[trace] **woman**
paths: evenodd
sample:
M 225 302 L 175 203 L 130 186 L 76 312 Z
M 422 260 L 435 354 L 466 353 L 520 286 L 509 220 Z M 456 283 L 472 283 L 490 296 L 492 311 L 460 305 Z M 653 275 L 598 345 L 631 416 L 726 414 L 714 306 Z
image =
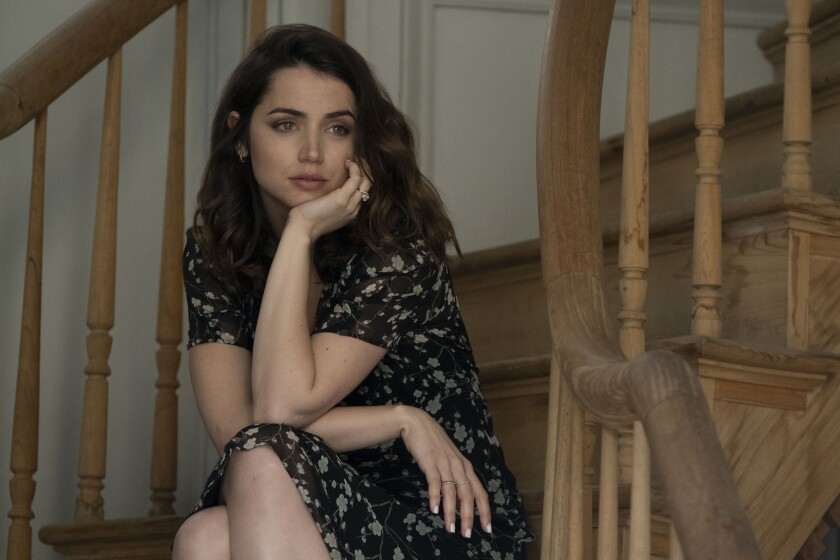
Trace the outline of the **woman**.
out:
M 531 539 L 512 475 L 506 467 L 478 386 L 477 372 L 445 264 L 447 245 L 456 240 L 437 193 L 417 168 L 410 128 L 357 52 L 325 31 L 297 24 L 269 29 L 230 77 L 213 121 L 211 152 L 184 258 L 185 282 L 190 318 L 189 365 L 199 411 L 220 458 L 195 510 L 179 530 L 174 547 L 175 558 L 396 558 L 524 558 L 523 542 Z

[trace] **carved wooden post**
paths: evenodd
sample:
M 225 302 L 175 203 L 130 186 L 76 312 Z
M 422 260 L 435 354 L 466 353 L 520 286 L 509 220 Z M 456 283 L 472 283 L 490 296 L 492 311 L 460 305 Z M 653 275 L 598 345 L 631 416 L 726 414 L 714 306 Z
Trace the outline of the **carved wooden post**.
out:
M 556 482 L 562 459 L 563 452 L 559 448 L 559 434 L 561 430 L 559 426 L 562 374 L 555 358 L 551 359 L 548 401 L 548 417 L 546 451 L 546 462 L 543 492 L 544 497 L 543 504 L 543 510 L 541 544 L 542 557 L 545 558 L 552 546 L 553 533 L 550 529 L 553 525 L 553 518 L 555 509 L 555 498 Z
M 253 46 L 257 38 L 267 27 L 267 4 L 266 0 L 251 0 L 250 7 L 249 41 L 249 45 Z
M 809 23 L 811 4 L 810 0 L 786 0 L 786 7 L 789 21 L 786 33 L 788 39 L 785 56 L 784 112 L 783 123 L 783 137 L 785 162 L 783 168 L 783 187 L 807 191 L 811 190 L 810 148 L 812 137 L 810 47 L 809 42 L 810 34 Z
M 692 312 L 692 333 L 719 337 L 721 327 L 718 305 L 720 299 L 721 271 L 721 207 L 720 162 L 723 146 L 721 131 L 724 125 L 723 48 L 723 11 L 722 0 L 701 0 L 697 85 L 697 104 L 695 122 L 699 135 L 695 141 L 698 160 L 694 232 L 693 265 L 694 306 Z
M 108 362 L 112 340 L 109 332 L 114 322 L 117 198 L 119 155 L 121 74 L 121 48 L 108 59 L 104 116 L 94 234 L 87 324 L 90 330 L 87 340 L 88 363 L 85 369 L 86 379 L 85 383 L 78 472 L 79 477 L 75 516 L 77 521 L 103 520 L 103 499 L 101 494 L 106 467 L 108 384 L 107 377 L 111 371 Z
M 156 339 L 160 347 L 156 356 L 158 375 L 156 389 L 151 475 L 151 498 L 150 516 L 174 514 L 173 504 L 177 482 L 177 453 L 178 413 L 176 390 L 179 386 L 177 376 L 180 359 L 179 345 L 182 338 L 182 292 L 181 253 L 184 234 L 184 170 L 187 22 L 188 2 L 184 0 L 176 7 L 176 26 L 167 172 L 167 181 L 162 246 Z
M 649 2 L 645 0 L 634 0 L 631 27 L 622 184 L 621 217 L 618 264 L 621 273 L 620 288 L 622 307 L 620 318 L 619 340 L 623 352 L 629 359 L 645 351 L 644 323 L 646 318 L 644 310 L 647 286 L 649 222 L 648 163 L 649 65 Z M 647 560 L 650 556 L 650 452 L 641 422 L 635 422 L 633 444 L 633 475 L 631 501 L 629 559 L 634 560 Z M 617 549 L 617 543 L 603 542 L 605 550 Z M 605 445 L 613 446 L 613 438 L 608 436 L 603 440 Z M 598 514 L 608 515 L 602 503 Z M 617 489 L 610 489 L 617 503 Z
M 33 159 L 22 316 L 19 351 L 19 362 L 17 375 L 10 466 L 13 476 L 10 482 L 11 508 L 9 515 L 12 521 L 8 531 L 7 560 L 27 560 L 31 559 L 32 533 L 30 521 L 34 516 L 32 507 L 35 491 L 33 476 L 37 469 L 39 422 L 41 295 L 43 249 L 46 136 L 47 114 L 46 110 L 35 118 Z
M 331 0 L 330 23 L 330 32 L 344 41 L 346 38 L 346 7 L 345 0 Z
M 724 71 L 723 0 L 701 0 L 698 48 L 696 127 L 700 133 L 695 142 L 698 161 L 698 167 L 695 173 L 698 179 L 696 190 L 693 247 L 693 285 L 692 334 L 720 337 L 721 325 L 719 305 L 722 279 L 721 254 L 722 236 L 720 162 L 723 149 L 723 139 L 721 134 L 724 124 Z M 681 547 L 675 530 L 672 524 L 670 544 L 672 560 L 679 560 L 683 557 Z M 714 389 L 713 382 L 701 380 L 711 410 L 714 405 L 713 399 Z

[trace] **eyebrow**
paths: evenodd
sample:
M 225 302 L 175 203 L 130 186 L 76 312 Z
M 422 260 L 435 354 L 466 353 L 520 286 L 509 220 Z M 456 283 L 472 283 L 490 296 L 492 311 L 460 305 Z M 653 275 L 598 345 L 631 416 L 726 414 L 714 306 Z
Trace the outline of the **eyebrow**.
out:
M 299 117 L 307 117 L 306 113 L 295 109 L 283 107 L 276 107 L 266 114 L 270 115 L 279 113 L 283 113 Z M 356 119 L 355 115 L 350 110 L 340 110 L 325 114 L 325 118 L 331 119 L 343 116 L 348 116 L 355 121 Z

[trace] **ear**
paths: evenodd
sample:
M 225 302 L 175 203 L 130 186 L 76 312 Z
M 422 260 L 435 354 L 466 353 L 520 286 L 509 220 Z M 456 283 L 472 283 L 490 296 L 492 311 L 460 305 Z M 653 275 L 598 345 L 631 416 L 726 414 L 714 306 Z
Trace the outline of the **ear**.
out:
M 234 128 L 240 119 L 240 114 L 236 111 L 231 111 L 227 118 L 227 123 L 228 129 Z
M 240 119 L 240 114 L 235 111 L 231 111 L 227 118 L 227 124 L 229 130 L 236 126 Z M 241 160 L 248 157 L 249 153 L 247 148 L 244 142 L 238 141 L 236 144 L 236 148 L 237 154 Z

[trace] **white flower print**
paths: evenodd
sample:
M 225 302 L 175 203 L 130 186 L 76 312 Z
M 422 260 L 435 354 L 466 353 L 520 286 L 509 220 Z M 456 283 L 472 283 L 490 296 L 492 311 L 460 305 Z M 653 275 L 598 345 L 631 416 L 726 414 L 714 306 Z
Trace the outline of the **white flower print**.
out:
M 345 495 L 341 495 L 336 499 L 336 504 L 338 508 L 339 513 L 343 515 L 343 514 L 347 512 L 348 499 Z
M 230 344 L 234 342 L 235 338 L 232 334 L 225 332 L 220 333 L 220 338 L 222 342 Z
M 454 439 L 462 443 L 467 437 L 467 432 L 465 427 L 460 423 L 455 423 L 455 427 L 456 427 L 454 435 Z
M 441 409 L 441 405 L 440 401 L 439 396 L 437 396 L 425 406 L 426 411 L 431 414 L 435 414 Z

